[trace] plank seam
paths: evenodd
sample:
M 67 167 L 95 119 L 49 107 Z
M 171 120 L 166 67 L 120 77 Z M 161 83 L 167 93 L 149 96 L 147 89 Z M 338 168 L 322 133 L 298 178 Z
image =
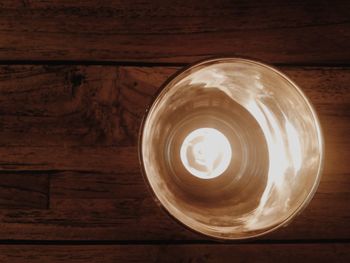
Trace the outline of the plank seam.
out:
M 274 240 L 255 240 L 251 241 L 247 240 L 239 241 L 226 241 L 224 242 L 208 240 L 119 240 L 121 241 L 115 240 L 0 240 L 0 245 L 63 245 L 79 246 L 92 245 L 165 245 L 163 246 L 170 245 L 216 245 L 220 244 L 225 245 L 237 245 L 241 244 L 250 245 L 264 245 L 269 244 L 273 245 L 284 244 L 332 244 L 338 243 L 339 244 L 345 244 L 350 243 L 350 239 L 309 239 L 301 240 L 303 239 L 281 240 Z
M 142 67 L 184 67 L 189 65 L 193 63 L 179 62 L 153 62 L 131 61 L 124 61 L 102 60 L 0 60 L 0 65 L 43 65 L 72 66 L 76 65 L 77 66 L 119 66 Z M 340 63 L 336 62 L 332 62 L 304 63 L 270 63 L 271 64 L 280 67 L 323 67 L 342 68 L 346 68 L 350 67 L 350 61 L 345 63 Z M 223 53 L 223 57 L 228 56 L 237 57 L 233 54 L 224 55 Z M 200 59 L 197 61 L 201 61 L 204 59 Z M 268 63 L 270 62 L 266 61 L 264 62 Z M 209 58 L 213 56 L 208 56 Z

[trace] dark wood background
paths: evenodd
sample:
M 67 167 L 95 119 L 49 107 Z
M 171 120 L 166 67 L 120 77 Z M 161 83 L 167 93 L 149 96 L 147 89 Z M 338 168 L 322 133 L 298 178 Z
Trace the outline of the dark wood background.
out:
M 163 262 L 350 262 L 350 1 L 212 1 L 208 0 L 188 1 L 120 1 L 2 0 L 0 7 L 0 262 Z M 147 191 L 141 176 L 137 156 L 137 133 L 144 110 L 163 82 L 181 67 L 197 60 L 222 54 L 252 57 L 275 65 L 299 84 L 315 105 L 324 130 L 326 149 L 325 169 L 318 191 L 307 209 L 288 226 L 261 238 L 240 243 L 216 243 L 191 232 L 176 223 L 158 208 Z

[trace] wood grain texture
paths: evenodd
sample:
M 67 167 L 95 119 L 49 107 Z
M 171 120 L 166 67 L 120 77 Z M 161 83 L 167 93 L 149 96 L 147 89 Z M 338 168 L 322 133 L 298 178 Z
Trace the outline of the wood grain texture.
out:
M 163 82 L 179 68 L 172 67 L 64 66 L 0 66 L 0 173 L 25 174 L 50 178 L 48 210 L 37 207 L 25 207 L 18 209 L 0 209 L 0 239 L 51 240 L 114 240 L 121 241 L 144 240 L 197 240 L 202 238 L 177 224 L 159 209 L 148 192 L 140 174 L 137 156 L 137 134 L 141 118 L 148 104 Z M 349 68 L 280 67 L 300 85 L 316 107 L 323 127 L 327 151 L 324 172 L 319 189 L 307 209 L 287 227 L 279 230 L 263 239 L 305 240 L 332 239 L 345 240 L 350 238 L 350 164 L 348 160 L 350 153 L 350 72 Z M 0 175 L 0 185 L 5 185 L 4 181 Z M 22 184 L 27 184 L 23 174 Z
M 225 0 L 211 1 L 207 0 L 181 1 L 98 1 L 91 0 L 75 1 L 41 0 L 37 1 L 5 0 L 0 3 L 0 60 L 22 60 L 59 60 L 145 62 L 191 62 L 205 57 L 222 54 L 232 54 L 259 58 L 274 63 L 322 64 L 348 64 L 350 57 L 350 6 L 349 1 L 238 1 Z
M 31 172 L 20 173 L 16 171 L 14 172 L 9 171 L 5 172 L 0 171 L 0 209 L 47 209 L 49 204 L 49 175 L 42 173 L 38 173 L 36 172 L 32 174 Z
M 23 262 L 59 263 L 64 262 L 79 263 L 92 262 L 104 263 L 121 262 L 188 262 L 206 262 L 210 263 L 223 262 L 236 262 L 240 263 L 255 262 L 330 262 L 347 263 L 350 259 L 349 248 L 350 244 L 243 244 L 238 245 L 133 245 L 108 245 L 98 246 L 94 245 L 76 246 L 65 245 L 61 246 L 18 245 L 14 246 L 4 245 L 0 245 L 0 261 L 16 263 Z

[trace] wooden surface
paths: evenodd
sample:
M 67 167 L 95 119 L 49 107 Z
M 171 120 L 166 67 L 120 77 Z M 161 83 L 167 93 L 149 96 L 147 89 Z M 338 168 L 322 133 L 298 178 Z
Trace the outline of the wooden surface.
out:
M 0 262 L 6 262 L 21 263 L 25 261 L 29 263 L 45 262 L 58 263 L 67 263 L 65 262 L 80 263 L 91 262 L 91 258 L 96 260 L 94 262 L 104 263 L 127 262 L 167 262 L 171 263 L 186 262 L 206 262 L 210 263 L 229 262 L 236 262 L 240 263 L 251 262 L 259 262 L 263 263 L 274 262 L 322 262 L 326 263 L 331 262 L 336 258 L 338 263 L 348 263 L 348 256 L 349 244 L 319 244 L 321 245 L 309 244 L 298 245 L 292 244 L 260 244 L 256 245 L 248 244 L 243 245 L 112 245 L 108 245 L 56 246 L 49 245 L 43 246 L 24 245 L 10 246 L 0 246 Z
M 113 1 L 102 3 L 95 1 L 8 1 L 0 2 L 0 262 L 257 262 L 300 262 L 350 262 L 350 27 L 350 4 L 346 1 L 291 2 L 263 1 L 188 1 L 176 3 L 133 1 Z M 288 226 L 256 240 L 239 243 L 219 244 L 193 233 L 176 223 L 156 206 L 141 177 L 137 155 L 137 135 L 141 119 L 147 106 L 164 81 L 188 62 L 225 53 L 254 57 L 276 65 L 299 85 L 312 101 L 319 115 L 325 137 L 326 153 L 324 172 L 318 191 L 308 207 Z
M 190 62 L 205 57 L 225 53 L 256 57 L 274 63 L 348 63 L 350 58 L 350 34 L 349 30 L 350 4 L 346 1 L 240 1 L 224 0 L 166 1 L 162 0 L 144 1 L 104 1 L 88 0 L 82 1 L 40 0 L 36 1 L 24 0 L 3 0 L 0 5 L 0 58 L 7 60 L 94 60 L 146 62 Z

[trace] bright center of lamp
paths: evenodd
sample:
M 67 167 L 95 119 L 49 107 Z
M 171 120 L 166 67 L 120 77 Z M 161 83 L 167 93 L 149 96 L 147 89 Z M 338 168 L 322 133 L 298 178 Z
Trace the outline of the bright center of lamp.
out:
M 180 153 L 181 161 L 188 172 L 197 177 L 203 179 L 211 179 L 220 176 L 228 167 L 231 161 L 232 153 L 230 143 L 224 134 L 213 128 L 199 128 L 188 134 L 181 146 Z

